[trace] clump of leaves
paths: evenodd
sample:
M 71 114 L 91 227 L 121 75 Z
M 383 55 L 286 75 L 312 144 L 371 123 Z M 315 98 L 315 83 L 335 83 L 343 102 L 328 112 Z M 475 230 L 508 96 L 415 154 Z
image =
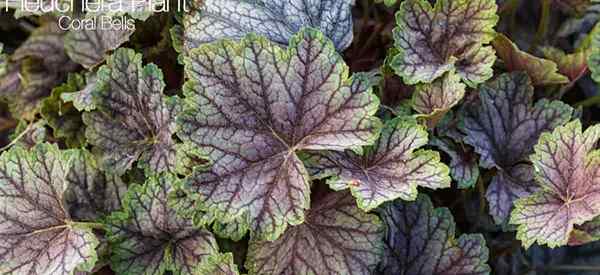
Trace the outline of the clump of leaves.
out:
M 591 274 L 599 270 L 600 218 L 599 160 L 600 50 L 600 0 L 495 1 L 491 0 L 265 0 L 145 1 L 108 0 L 94 10 L 81 12 L 26 13 L 15 0 L 0 3 L 14 11 L 15 18 L 0 15 L 0 140 L 0 274 L 72 275 L 77 274 L 200 274 L 205 275 L 272 274 Z M 65 29 L 56 24 L 60 15 L 96 21 L 96 28 Z M 39 1 L 44 10 L 66 1 Z M 137 30 L 127 28 L 125 20 L 136 20 Z M 151 10 L 169 8 L 159 15 Z

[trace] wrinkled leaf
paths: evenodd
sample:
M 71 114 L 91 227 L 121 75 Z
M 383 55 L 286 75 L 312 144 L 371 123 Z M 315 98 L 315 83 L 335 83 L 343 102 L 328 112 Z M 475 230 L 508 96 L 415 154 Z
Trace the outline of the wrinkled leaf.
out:
M 114 211 L 121 210 L 122 206 L 122 201 L 127 191 L 127 185 L 116 175 L 105 174 L 98 165 L 94 156 L 89 152 L 85 150 L 78 150 L 71 154 L 72 162 L 72 166 L 66 178 L 68 185 L 65 196 L 66 206 L 71 216 L 79 220 L 96 221 L 107 216 Z
M 67 145 L 71 148 L 77 148 L 86 143 L 85 136 L 85 126 L 82 121 L 80 112 L 71 106 L 62 102 L 61 97 L 63 94 L 79 90 L 84 86 L 84 79 L 81 75 L 75 74 L 71 74 L 68 78 L 67 82 L 53 89 L 51 95 L 42 101 L 41 111 L 40 112 L 42 116 L 53 130 L 53 136 L 56 138 L 64 138 Z
M 440 162 L 439 153 L 431 150 L 416 150 L 426 144 L 428 139 L 426 129 L 413 121 L 396 119 L 388 122 L 384 128 L 378 141 L 372 146 L 365 148 L 363 155 L 359 155 L 352 151 L 340 152 L 323 152 L 313 153 L 309 161 L 309 172 L 317 178 L 332 177 L 327 179 L 327 183 L 332 189 L 337 190 L 349 189 L 356 198 L 360 208 L 366 211 L 370 211 L 384 202 L 400 198 L 404 200 L 414 200 L 417 196 L 417 185 L 433 189 L 450 187 L 450 180 L 448 167 Z
M 497 167 L 500 173 L 492 181 L 492 185 L 487 194 L 487 199 L 491 204 L 490 211 L 496 222 L 505 221 L 508 216 L 513 201 L 517 195 L 521 196 L 526 195 L 525 191 L 531 190 L 527 181 L 522 181 L 520 177 L 512 177 L 510 170 L 518 163 L 525 160 L 531 152 L 541 133 L 550 130 L 569 121 L 573 114 L 573 108 L 559 101 L 550 101 L 543 99 L 533 105 L 533 88 L 527 75 L 523 73 L 506 73 L 480 87 L 479 102 L 471 104 L 465 108 L 462 130 L 466 133 L 465 142 L 473 146 L 480 155 L 480 165 L 485 168 Z
M 0 271 L 4 274 L 42 274 L 47 275 L 72 274 L 75 269 L 90 271 L 97 258 L 95 250 L 98 242 L 90 228 L 72 221 L 63 204 L 63 197 L 66 185 L 66 178 L 70 163 L 64 152 L 59 151 L 55 145 L 42 144 L 28 151 L 20 147 L 14 147 L 0 156 Z
M 591 71 L 592 77 L 597 83 L 600 83 L 600 23 L 598 23 L 590 35 L 591 40 L 590 42 L 590 46 L 591 51 L 589 56 L 587 60 L 590 71 Z
M 526 248 L 535 242 L 541 245 L 545 244 L 551 247 L 565 245 L 574 226 L 591 220 L 600 213 L 600 151 L 593 150 L 600 136 L 600 125 L 592 126 L 582 133 L 582 127 L 580 122 L 576 120 L 565 125 L 558 127 L 551 133 L 542 134 L 535 148 L 535 152 L 531 157 L 535 170 L 535 179 L 541 189 L 530 196 L 517 200 L 509 223 L 518 225 L 517 237 Z
M 381 123 L 372 116 L 378 108 L 378 100 L 371 92 L 369 83 L 363 75 L 348 78 L 348 69 L 331 43 L 317 30 L 305 29 L 293 37 L 287 50 L 261 37 L 250 34 L 240 42 L 225 40 L 212 44 L 205 44 L 194 50 L 186 61 L 186 72 L 190 80 L 184 85 L 185 110 L 178 120 L 180 127 L 179 138 L 199 146 L 214 163 L 210 171 L 194 173 L 188 180 L 188 191 L 199 203 L 202 209 L 213 213 L 222 223 L 230 223 L 244 215 L 256 238 L 274 240 L 284 231 L 288 224 L 301 224 L 304 219 L 304 212 L 309 206 L 310 185 L 305 167 L 296 154 L 296 150 L 345 150 L 373 143 Z
M 494 49 L 486 45 L 493 39 L 495 33 L 493 28 L 498 20 L 496 3 L 492 0 L 437 0 L 433 7 L 425 0 L 407 0 L 402 3 L 396 17 L 397 26 L 394 30 L 395 47 L 400 51 L 394 58 L 391 65 L 398 75 L 402 76 L 405 83 L 412 84 L 422 82 L 429 83 L 438 78 L 448 71 L 455 70 L 462 80 L 470 86 L 483 82 L 492 76 L 492 66 L 495 60 Z
M 185 53 L 201 44 L 225 38 L 236 39 L 241 39 L 250 32 L 263 36 L 272 41 L 286 46 L 291 37 L 303 27 L 308 27 L 319 29 L 325 36 L 331 40 L 339 51 L 343 51 L 350 46 L 353 38 L 351 9 L 354 0 L 285 0 L 279 1 L 257 0 L 204 0 L 202 4 L 201 11 L 193 12 L 184 17 L 184 45 Z
M 508 71 L 523 71 L 527 73 L 531 79 L 534 86 L 542 85 L 564 84 L 569 82 L 568 78 L 558 72 L 558 68 L 556 63 L 552 61 L 534 56 L 526 52 L 520 50 L 509 38 L 502 34 L 498 34 L 492 42 L 498 56 L 504 63 L 504 65 Z
M 489 204 L 489 212 L 496 224 L 505 225 L 508 220 L 510 213 L 513 208 L 514 201 L 522 197 L 528 196 L 539 189 L 534 180 L 533 170 L 531 166 L 527 164 L 519 164 L 506 170 L 501 170 L 492 178 L 491 182 L 486 191 L 486 198 Z
M 83 113 L 83 121 L 87 125 L 86 136 L 89 142 L 94 145 L 101 155 L 101 161 L 106 169 L 112 173 L 122 174 L 131 167 L 133 162 L 138 161 L 138 166 L 150 172 L 175 171 L 175 149 L 174 142 L 171 137 L 175 129 L 175 123 L 174 119 L 179 109 L 178 97 L 165 97 L 162 92 L 165 86 L 161 70 L 152 63 L 142 68 L 142 56 L 129 49 L 118 49 L 108 60 L 108 64 L 100 68 L 97 74 L 97 83 L 93 92 L 94 102 L 97 107 L 96 111 Z
M 85 68 L 90 69 L 103 62 L 108 56 L 108 52 L 114 50 L 124 43 L 128 41 L 130 36 L 134 32 L 125 28 L 114 29 L 112 28 L 97 28 L 95 29 L 86 29 L 72 30 L 66 35 L 64 44 L 65 45 L 66 52 L 72 60 L 84 66 Z M 101 17 L 95 19 L 99 22 Z
M 176 145 L 176 154 L 175 169 L 178 174 L 182 175 L 187 176 L 193 173 L 194 169 L 208 169 L 210 163 L 205 154 L 195 145 L 191 143 L 181 143 Z
M 307 220 L 302 224 L 290 227 L 286 231 L 280 238 L 273 242 L 256 240 L 251 240 L 249 245 L 248 258 L 245 265 L 251 274 L 371 274 L 380 260 L 383 253 L 383 227 L 378 217 L 364 212 L 356 207 L 354 200 L 348 192 L 336 192 L 323 196 L 314 202 L 307 215 Z
M 218 252 L 217 242 L 211 232 L 203 229 L 197 229 L 192 226 L 191 220 L 178 217 L 175 212 L 175 207 L 188 207 L 189 205 L 179 203 L 173 207 L 168 201 L 169 193 L 173 191 L 173 187 L 178 179 L 172 174 L 163 174 L 159 178 L 151 176 L 143 186 L 135 185 L 131 187 L 124 204 L 124 212 L 118 212 L 109 218 L 109 237 L 113 250 L 112 262 L 111 267 L 119 274 L 164 274 L 167 270 L 177 274 L 194 274 L 194 269 L 210 256 Z
M 440 208 L 434 209 L 430 199 L 425 195 L 420 195 L 415 202 L 404 202 L 400 201 L 386 204 L 380 211 L 383 221 L 388 226 L 384 240 L 387 246 L 380 270 L 385 274 L 409 274 L 413 275 L 450 274 L 490 274 L 490 268 L 487 264 L 488 256 L 488 250 L 486 246 L 484 237 L 480 234 L 464 234 L 455 240 L 455 225 L 451 212 L 446 208 Z

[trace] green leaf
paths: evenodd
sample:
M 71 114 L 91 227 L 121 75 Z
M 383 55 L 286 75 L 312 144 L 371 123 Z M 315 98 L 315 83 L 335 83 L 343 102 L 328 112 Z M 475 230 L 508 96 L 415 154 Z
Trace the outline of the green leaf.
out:
M 420 147 L 427 144 L 427 132 L 425 128 L 410 120 L 395 119 L 386 123 L 379 139 L 375 144 L 364 149 L 364 154 L 360 155 L 350 150 L 343 152 L 320 152 L 312 153 L 308 162 L 309 171 L 314 177 L 319 178 L 332 177 L 326 180 L 331 189 L 338 190 L 349 189 L 357 199 L 358 206 L 365 211 L 369 211 L 377 207 L 384 202 L 400 198 L 404 200 L 414 200 L 417 196 L 417 185 L 433 189 L 450 187 L 449 169 L 446 165 L 440 162 L 440 157 L 437 152 L 429 150 L 416 150 Z
M 89 227 L 73 222 L 63 203 L 64 193 L 67 186 L 67 173 L 70 167 L 70 162 L 65 152 L 60 152 L 56 145 L 41 144 L 28 151 L 20 147 L 14 147 L 0 156 L 0 272 L 7 274 L 32 274 L 51 275 L 72 274 L 76 270 L 90 271 L 97 259 L 95 250 L 98 241 Z
M 556 63 L 552 61 L 534 56 L 526 52 L 521 51 L 510 39 L 503 34 L 498 34 L 492 42 L 498 56 L 503 62 L 507 70 L 511 72 L 516 71 L 523 71 L 527 73 L 531 79 L 534 86 L 539 86 L 559 84 L 564 84 L 569 82 L 568 78 L 558 72 L 558 68 Z
M 175 170 L 175 146 L 172 138 L 175 128 L 175 117 L 180 108 L 178 97 L 166 97 L 162 92 L 165 86 L 162 73 L 158 67 L 151 63 L 142 68 L 142 56 L 129 49 L 118 49 L 108 60 L 108 64 L 100 68 L 97 74 L 97 83 L 92 95 L 97 111 L 83 113 L 83 121 L 87 125 L 86 136 L 89 142 L 99 151 L 101 162 L 105 169 L 111 173 L 122 174 L 131 167 L 133 162 L 137 161 L 140 168 L 152 173 Z
M 453 107 L 458 104 L 460 100 L 464 97 L 466 86 L 460 82 L 460 77 L 452 71 L 450 71 L 440 78 L 431 83 L 420 84 L 416 86 L 412 99 L 412 104 L 413 108 L 430 122 L 434 124 L 438 121 Z
M 582 133 L 582 127 L 580 122 L 576 120 L 565 125 L 558 127 L 551 133 L 542 134 L 535 148 L 535 152 L 531 157 L 535 170 L 536 181 L 541 189 L 532 195 L 517 200 L 509 223 L 518 225 L 517 237 L 526 248 L 535 242 L 541 245 L 545 244 L 551 247 L 566 245 L 574 226 L 591 220 L 600 214 L 600 151 L 594 151 L 595 144 L 600 138 L 600 125 L 592 126 Z
M 591 72 L 591 77 L 598 83 L 600 83 L 600 23 L 598 23 L 594 29 L 590 34 L 590 46 L 591 52 L 587 60 L 588 65 Z
M 212 233 L 204 229 L 194 228 L 190 219 L 181 218 L 176 215 L 176 207 L 190 207 L 182 201 L 172 205 L 168 202 L 168 198 L 178 180 L 174 175 L 166 173 L 159 177 L 151 176 L 143 186 L 137 185 L 132 185 L 123 205 L 124 212 L 117 212 L 109 217 L 109 239 L 113 253 L 111 266 L 117 274 L 163 274 L 168 271 L 174 274 L 193 274 L 196 267 L 218 252 L 218 246 Z
M 587 59 L 590 54 L 590 50 L 588 49 L 579 50 L 571 54 L 567 54 L 560 49 L 552 47 L 545 47 L 541 49 L 546 58 L 553 61 L 557 64 L 559 73 L 568 77 L 571 82 L 575 82 L 576 81 L 583 76 L 588 72 Z
M 42 101 L 41 110 L 40 112 L 42 116 L 53 130 L 54 137 L 64 139 L 68 147 L 73 148 L 77 148 L 86 144 L 85 133 L 85 126 L 81 118 L 81 113 L 76 110 L 72 105 L 63 103 L 61 98 L 64 94 L 80 90 L 85 85 L 84 78 L 78 74 L 70 74 L 66 83 L 56 87 L 52 91 L 51 95 Z
M 488 252 L 483 235 L 479 234 L 464 234 L 455 240 L 455 225 L 451 212 L 446 208 L 440 208 L 434 209 L 429 197 L 420 194 L 416 201 L 412 202 L 399 201 L 387 204 L 379 210 L 387 229 L 384 239 L 387 249 L 379 268 L 382 274 L 440 275 L 445 274 L 490 274 L 490 268 L 487 264 Z
M 355 149 L 374 142 L 381 123 L 373 116 L 379 105 L 377 97 L 372 94 L 368 80 L 364 75 L 349 77 L 347 67 L 331 42 L 319 30 L 305 29 L 293 37 L 287 50 L 264 38 L 251 34 L 239 42 L 224 40 L 211 44 L 205 44 L 194 50 L 186 61 L 186 73 L 190 80 L 184 86 L 185 110 L 178 120 L 180 130 L 177 135 L 184 141 L 192 143 L 204 150 L 214 164 L 209 172 L 195 172 L 187 181 L 188 192 L 197 200 L 201 209 L 209 212 L 222 223 L 233 223 L 246 213 L 244 223 L 249 225 L 255 238 L 274 240 L 284 231 L 288 224 L 301 224 L 304 220 L 304 212 L 309 206 L 310 187 L 308 174 L 297 154 L 297 150 L 336 150 Z
M 351 195 L 347 192 L 335 192 L 323 196 L 314 202 L 307 215 L 307 220 L 302 224 L 289 227 L 281 237 L 273 242 L 257 240 L 250 241 L 246 266 L 250 274 L 259 274 L 263 275 L 280 274 L 372 274 L 383 254 L 383 245 L 382 240 L 384 229 L 378 217 L 372 214 L 368 214 L 357 208 Z
M 4 75 L 7 71 L 7 56 L 4 54 L 2 54 L 4 46 L 1 42 L 0 44 L 0 77 L 4 76 Z
M 60 94 L 60 98 L 65 102 L 72 102 L 73 106 L 79 111 L 90 111 L 95 110 L 96 106 L 93 100 L 93 92 L 96 88 L 97 82 L 97 78 L 95 73 L 89 73 L 86 77 L 86 82 L 85 86 L 81 89 L 77 91 L 73 92 L 68 92 L 66 91 Z
M 211 255 L 204 262 L 197 270 L 195 274 L 220 275 L 239 275 L 238 266 L 234 264 L 233 259 L 233 253 L 225 253 L 223 254 Z
M 495 33 L 493 28 L 498 20 L 496 13 L 497 7 L 494 0 L 437 0 L 433 7 L 425 0 L 407 0 L 402 3 L 396 17 L 397 26 L 394 30 L 395 47 L 400 51 L 392 61 L 391 65 L 397 74 L 401 76 L 406 84 L 415 84 L 421 82 L 430 83 L 447 72 L 454 70 L 467 85 L 474 86 L 492 77 L 492 66 L 495 60 L 494 50 L 487 45 L 493 38 Z

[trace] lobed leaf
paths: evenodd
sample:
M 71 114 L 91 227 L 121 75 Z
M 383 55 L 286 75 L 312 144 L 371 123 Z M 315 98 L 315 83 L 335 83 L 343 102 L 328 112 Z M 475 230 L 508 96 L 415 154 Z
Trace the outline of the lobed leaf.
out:
M 225 275 L 240 275 L 238 270 L 237 265 L 234 264 L 233 259 L 233 253 L 226 253 L 224 254 L 212 255 L 207 258 L 204 262 L 197 270 L 195 274 Z
M 95 110 L 96 106 L 93 99 L 93 92 L 96 88 L 97 82 L 97 78 L 95 73 L 89 73 L 85 78 L 87 83 L 80 90 L 76 91 L 64 92 L 60 94 L 60 98 L 65 102 L 72 102 L 73 106 L 79 111 L 90 111 Z
M 488 252 L 483 235 L 479 234 L 464 234 L 455 240 L 455 224 L 448 208 L 440 208 L 434 209 L 430 199 L 425 195 L 420 194 L 415 202 L 407 202 L 399 201 L 384 205 L 379 211 L 382 218 L 387 227 L 384 239 L 387 247 L 383 260 L 379 268 L 382 274 L 440 275 L 445 274 L 490 274 L 490 268 L 487 264 Z
M 178 180 L 173 174 L 163 174 L 159 177 L 151 176 L 143 186 L 137 185 L 132 186 L 124 202 L 124 212 L 118 212 L 109 218 L 109 239 L 113 251 L 111 267 L 119 274 L 163 274 L 168 271 L 174 274 L 194 274 L 194 270 L 212 255 L 218 253 L 217 243 L 212 233 L 204 229 L 197 229 L 192 226 L 191 220 L 178 217 L 175 212 L 177 207 L 186 207 L 190 205 L 178 203 L 175 207 L 171 207 L 168 198 Z
M 277 1 L 256 0 L 204 0 L 199 11 L 192 12 L 184 16 L 184 52 L 186 53 L 202 44 L 226 38 L 233 39 L 241 39 L 250 33 L 255 33 L 279 44 L 287 45 L 289 40 L 303 27 L 309 27 L 318 29 L 328 38 L 333 41 L 334 45 L 340 52 L 349 47 L 353 39 L 351 6 L 355 4 L 353 0 L 290 0 Z
M 363 75 L 348 78 L 348 69 L 330 41 L 318 30 L 304 29 L 293 37 L 287 51 L 262 37 L 251 34 L 239 42 L 225 40 L 203 45 L 193 51 L 186 60 L 186 73 L 190 79 L 184 86 L 185 110 L 178 120 L 180 130 L 177 135 L 185 142 L 192 143 L 204 150 L 213 163 L 212 170 L 195 172 L 187 181 L 188 191 L 199 203 L 200 207 L 225 224 L 231 223 L 243 216 L 253 232 L 255 238 L 274 240 L 283 232 L 288 224 L 301 224 L 304 219 L 304 212 L 309 206 L 309 178 L 305 167 L 297 155 L 297 150 L 344 150 L 372 144 L 381 125 L 378 119 L 372 116 L 378 108 L 378 98 L 371 93 L 369 82 Z
M 374 145 L 364 149 L 365 153 L 360 155 L 350 150 L 343 152 L 319 152 L 311 153 L 308 167 L 311 174 L 316 178 L 332 177 L 327 180 L 327 184 L 334 190 L 350 189 L 352 195 L 357 198 L 358 206 L 365 211 L 369 211 L 377 207 L 384 202 L 400 198 L 404 200 L 414 200 L 417 196 L 417 185 L 433 189 L 450 187 L 450 180 L 448 167 L 440 162 L 440 158 L 437 152 L 429 150 L 416 150 L 427 143 L 427 132 L 425 128 L 410 120 L 403 120 L 395 119 L 385 124 L 378 141 Z
M 521 51 L 509 38 L 502 34 L 498 34 L 492 42 L 498 56 L 504 63 L 507 70 L 511 72 L 516 71 L 523 71 L 527 73 L 531 79 L 534 86 L 538 86 L 558 84 L 564 84 L 569 82 L 568 78 L 558 72 L 557 64 L 552 61 L 534 56 L 526 52 Z
M 70 161 L 65 152 L 60 152 L 56 145 L 40 144 L 29 151 L 18 146 L 4 152 L 0 157 L 0 272 L 7 274 L 41 274 L 45 275 L 72 274 L 75 270 L 90 271 L 96 261 L 97 256 L 95 251 L 98 241 L 89 227 L 73 222 L 63 203 L 64 193 L 67 186 L 67 174 L 70 168 Z
M 576 120 L 565 125 L 558 127 L 551 133 L 542 134 L 535 148 L 535 152 L 531 157 L 535 170 L 536 183 L 542 188 L 533 194 L 516 201 L 511 216 L 510 223 L 518 225 L 517 234 L 517 239 L 521 240 L 524 247 L 528 247 L 535 242 L 541 245 L 546 243 L 550 248 L 566 244 L 574 226 L 591 220 L 600 214 L 600 190 L 597 184 L 600 172 L 600 151 L 592 150 L 600 137 L 600 125 L 592 126 L 582 133 L 582 127 L 580 122 Z
M 440 78 L 431 83 L 420 84 L 416 86 L 412 99 L 412 105 L 415 110 L 429 119 L 430 122 L 437 122 L 444 116 L 446 112 L 456 105 L 464 96 L 466 86 L 460 82 L 460 77 L 452 71 L 450 71 Z
M 86 125 L 86 137 L 91 144 L 95 145 L 100 154 L 101 161 L 104 168 L 112 173 L 122 174 L 131 167 L 133 162 L 138 161 L 138 166 L 150 172 L 175 171 L 175 146 L 172 138 L 175 128 L 175 117 L 180 108 L 177 97 L 165 97 L 162 92 L 165 86 L 162 73 L 158 67 L 151 63 L 142 68 L 142 56 L 129 49 L 118 49 L 108 60 L 108 64 L 100 68 L 97 74 L 97 83 L 92 95 L 97 111 L 83 113 L 83 120 Z
M 473 187 L 477 182 L 480 173 L 477 158 L 472 150 L 461 144 L 457 144 L 448 138 L 435 138 L 435 137 L 430 140 L 429 144 L 438 148 L 450 156 L 451 160 L 449 165 L 451 177 L 457 182 L 458 188 L 464 189 Z
M 107 57 L 108 52 L 114 50 L 124 43 L 128 41 L 130 36 L 133 34 L 133 30 L 131 30 L 124 28 L 115 29 L 111 28 L 99 28 L 95 29 L 84 29 L 72 30 L 66 35 L 64 44 L 67 55 L 74 61 L 88 69 L 91 69 L 103 62 Z M 95 19 L 99 21 L 100 23 L 100 19 Z
M 68 186 L 65 192 L 65 197 L 66 207 L 71 216 L 79 220 L 96 221 L 100 220 L 106 217 L 111 213 L 122 209 L 122 201 L 127 191 L 127 185 L 123 182 L 119 176 L 108 174 L 102 171 L 96 161 L 95 156 L 86 150 L 78 150 L 71 153 L 72 165 L 71 169 L 68 173 L 66 179 Z
M 351 195 L 347 192 L 336 192 L 324 196 L 314 202 L 308 214 L 305 223 L 288 228 L 280 238 L 272 242 L 252 239 L 249 245 L 248 255 L 246 266 L 250 274 L 371 274 L 375 269 L 382 256 L 383 244 L 383 227 L 376 215 L 368 214 L 357 208 Z
M 498 223 L 507 219 L 512 203 L 517 197 L 525 195 L 527 191 L 533 191 L 530 181 L 520 177 L 513 177 L 515 172 L 521 176 L 525 173 L 510 171 L 520 162 L 526 160 L 527 155 L 531 153 L 541 133 L 548 131 L 569 121 L 573 115 L 573 108 L 559 101 L 548 101 L 544 99 L 533 105 L 533 88 L 529 79 L 525 73 L 509 73 L 498 76 L 495 80 L 480 86 L 479 102 L 467 106 L 464 111 L 464 120 L 461 128 L 466 133 L 465 142 L 473 146 L 476 152 L 480 154 L 480 165 L 485 168 L 495 167 L 499 169 L 486 196 L 491 205 L 490 212 Z
M 590 50 L 588 49 L 579 50 L 571 54 L 567 54 L 563 51 L 557 48 L 551 47 L 543 47 L 542 51 L 545 57 L 553 61 L 557 64 L 559 73 L 568 77 L 571 82 L 575 82 L 576 81 L 583 76 L 588 72 L 587 59 L 590 54 Z
M 493 38 L 495 33 L 493 29 L 498 20 L 496 3 L 492 0 L 437 0 L 433 7 L 425 0 L 407 0 L 402 3 L 396 17 L 397 26 L 394 30 L 395 47 L 399 52 L 392 60 L 391 65 L 395 72 L 402 77 L 406 84 L 415 84 L 421 82 L 429 83 L 440 77 L 445 73 L 454 70 L 467 85 L 474 86 L 483 82 L 493 75 L 492 66 L 495 60 L 494 50 L 487 45 Z

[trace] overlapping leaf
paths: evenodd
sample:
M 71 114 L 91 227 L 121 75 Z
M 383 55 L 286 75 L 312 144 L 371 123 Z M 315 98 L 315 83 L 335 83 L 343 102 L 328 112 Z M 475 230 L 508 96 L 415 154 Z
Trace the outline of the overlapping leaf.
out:
M 473 150 L 461 144 L 457 144 L 449 138 L 433 138 L 430 142 L 430 144 L 437 147 L 450 156 L 451 160 L 449 167 L 450 167 L 450 176 L 457 182 L 458 188 L 469 188 L 475 185 L 479 177 L 479 172 L 480 174 L 477 158 Z
M 574 109 L 559 101 L 553 101 L 541 100 L 532 107 L 533 95 L 533 88 L 527 75 L 523 73 L 507 73 L 500 76 L 493 81 L 481 86 L 479 95 L 480 101 L 465 108 L 463 131 L 467 134 L 465 142 L 473 146 L 480 155 L 480 166 L 487 168 L 497 167 L 499 170 L 487 192 L 487 198 L 491 205 L 490 212 L 498 224 L 504 222 L 508 216 L 513 201 L 536 187 L 531 185 L 531 180 L 514 175 L 525 175 L 521 170 L 531 168 L 514 168 L 518 163 L 525 160 L 542 132 L 551 130 L 555 127 L 563 124 L 570 120 Z
M 487 264 L 488 256 L 488 250 L 483 236 L 479 234 L 469 234 L 461 235 L 456 241 L 455 236 L 455 224 L 448 208 L 440 208 L 434 209 L 430 199 L 425 195 L 420 195 L 415 202 L 404 202 L 400 201 L 386 204 L 380 211 L 383 220 L 387 229 L 384 239 L 387 249 L 379 270 L 384 274 L 438 275 L 447 274 L 490 274 L 490 268 Z
M 207 0 L 202 2 L 201 10 L 190 13 L 184 17 L 184 52 L 197 47 L 201 44 L 225 38 L 240 39 L 249 33 L 255 33 L 280 44 L 287 45 L 291 37 L 303 27 L 310 27 L 318 29 L 331 40 L 339 51 L 345 50 L 350 44 L 353 37 L 351 7 L 355 1 L 349 0 L 287 0 L 279 1 L 257 0 Z
M 427 0 L 409 0 L 403 2 L 396 16 L 397 26 L 394 30 L 395 47 L 400 51 L 394 58 L 391 64 L 397 74 L 401 76 L 406 83 L 413 84 L 420 82 L 429 83 L 451 70 L 455 70 L 462 80 L 470 86 L 483 82 L 492 76 L 492 66 L 495 60 L 494 50 L 490 47 L 485 45 L 493 39 L 494 35 L 493 28 L 498 20 L 496 13 L 497 6 L 494 0 L 438 0 L 433 8 Z
M 535 147 L 535 152 L 531 157 L 535 170 L 536 182 L 541 186 L 540 190 L 529 196 L 520 199 L 515 202 L 515 208 L 512 212 L 510 222 L 518 226 L 517 239 L 521 240 L 524 247 L 528 247 L 535 242 L 553 247 L 567 244 L 569 237 L 574 225 L 578 225 L 591 220 L 600 214 L 600 151 L 593 150 L 600 136 L 600 125 L 592 126 L 582 133 L 582 124 L 578 120 L 556 128 L 552 133 L 543 133 Z
M 0 272 L 7 274 L 22 274 L 65 275 L 72 274 L 75 269 L 90 271 L 96 260 L 96 254 L 95 249 L 98 242 L 90 228 L 73 222 L 63 203 L 63 198 L 65 190 L 70 163 L 66 155 L 55 146 L 46 144 L 35 146 L 30 152 L 20 147 L 14 147 L 0 156 Z
M 360 208 L 367 211 L 372 210 L 384 202 L 400 198 L 404 200 L 414 200 L 417 196 L 417 186 L 427 187 L 433 189 L 450 187 L 450 180 L 448 167 L 440 162 L 439 153 L 429 150 L 416 150 L 427 143 L 427 132 L 425 128 L 410 120 L 400 120 L 396 119 L 387 123 L 383 129 L 379 140 L 372 146 L 366 148 L 364 154 L 360 155 L 350 150 L 343 152 L 323 152 L 313 153 L 309 161 L 309 172 L 317 178 L 332 176 L 326 182 L 334 190 L 349 189 L 356 198 Z
M 558 72 L 557 64 L 552 61 L 534 56 L 526 52 L 521 51 L 509 38 L 502 34 L 498 34 L 492 43 L 498 56 L 504 63 L 504 65 L 508 71 L 523 71 L 527 73 L 535 86 L 541 85 L 564 84 L 569 82 L 568 78 Z
M 229 253 L 224 254 L 212 255 L 211 254 L 197 270 L 195 274 L 223 275 L 240 275 L 237 267 L 233 261 L 233 254 Z
M 41 110 L 40 112 L 42 116 L 53 130 L 54 137 L 64 139 L 66 144 L 71 148 L 77 148 L 86 143 L 85 136 L 85 126 L 81 118 L 81 114 L 72 105 L 63 103 L 61 96 L 66 93 L 74 92 L 80 89 L 85 85 L 84 78 L 78 74 L 71 74 L 68 78 L 67 82 L 53 89 L 51 95 L 42 101 Z
M 91 144 L 95 145 L 101 156 L 103 166 L 112 173 L 121 174 L 131 167 L 133 162 L 138 161 L 138 166 L 150 172 L 175 171 L 175 147 L 172 138 L 175 128 L 175 116 L 179 110 L 178 97 L 165 97 L 162 92 L 165 86 L 162 73 L 158 67 L 152 64 L 142 67 L 142 56 L 129 49 L 118 49 L 108 60 L 108 64 L 100 68 L 97 74 L 97 83 L 93 92 L 94 100 L 97 110 L 83 114 L 83 120 L 86 125 L 86 137 Z
M 68 186 L 65 196 L 66 206 L 71 216 L 79 220 L 97 221 L 105 217 L 114 211 L 121 210 L 122 201 L 127 191 L 127 186 L 118 176 L 104 173 L 96 162 L 95 157 L 89 152 L 85 150 L 79 150 L 71 153 L 72 165 L 70 170 L 67 175 L 66 179 Z
M 345 150 L 373 143 L 380 125 L 380 121 L 372 116 L 378 108 L 378 99 L 370 92 L 368 80 L 363 76 L 348 78 L 348 69 L 330 41 L 318 30 L 304 29 L 293 37 L 287 51 L 267 39 L 250 34 L 240 42 L 226 40 L 200 46 L 186 61 L 186 72 L 190 79 L 185 85 L 185 111 L 179 120 L 181 131 L 178 136 L 185 141 L 195 144 L 205 151 L 214 164 L 209 172 L 196 172 L 188 181 L 189 190 L 203 209 L 213 213 L 222 223 L 230 223 L 244 215 L 256 238 L 274 240 L 283 232 L 288 224 L 303 223 L 305 210 L 309 207 L 309 188 L 308 173 L 295 152 L 299 150 Z
M 420 84 L 416 86 L 412 100 L 412 105 L 415 110 L 429 119 L 430 123 L 434 124 L 444 116 L 446 112 L 456 105 L 464 97 L 465 91 L 465 85 L 460 82 L 460 77 L 452 71 L 450 71 L 443 76 L 432 83 Z
M 358 208 L 349 192 L 337 192 L 328 194 L 315 201 L 309 211 L 307 220 L 302 224 L 288 228 L 280 238 L 273 242 L 254 240 L 250 242 L 246 267 L 253 274 L 372 274 L 383 253 L 383 226 L 377 216 L 366 213 Z
M 72 102 L 73 106 L 79 111 L 90 111 L 96 108 L 93 98 L 93 92 L 96 88 L 97 82 L 97 78 L 95 73 L 89 73 L 86 77 L 86 82 L 85 86 L 81 89 L 77 91 L 64 92 L 60 94 L 60 98 L 65 102 Z
M 101 63 L 106 59 L 108 52 L 114 50 L 124 43 L 128 40 L 133 31 L 125 28 L 116 29 L 110 28 L 97 28 L 95 29 L 90 29 L 72 30 L 65 36 L 65 46 L 66 52 L 71 59 L 89 69 L 92 68 Z M 106 19 L 97 19 L 103 17 L 99 17 L 95 19 L 99 22 Z
M 110 241 L 112 245 L 113 252 L 111 267 L 119 274 L 163 274 L 167 271 L 177 274 L 190 274 L 210 256 L 218 253 L 218 247 L 214 236 L 208 230 L 193 228 L 191 220 L 177 217 L 175 207 L 190 207 L 181 201 L 172 206 L 168 201 L 169 193 L 173 191 L 173 187 L 178 179 L 173 175 L 167 173 L 157 177 L 151 176 L 143 186 L 136 185 L 132 186 L 124 204 L 124 212 L 118 212 L 109 218 Z
M 551 47 L 544 47 L 542 50 L 546 58 L 553 61 L 557 64 L 559 73 L 563 75 L 567 76 L 572 83 L 576 81 L 588 72 L 587 59 L 590 53 L 590 49 L 582 49 L 570 54 L 567 54 L 563 51 L 557 48 Z

